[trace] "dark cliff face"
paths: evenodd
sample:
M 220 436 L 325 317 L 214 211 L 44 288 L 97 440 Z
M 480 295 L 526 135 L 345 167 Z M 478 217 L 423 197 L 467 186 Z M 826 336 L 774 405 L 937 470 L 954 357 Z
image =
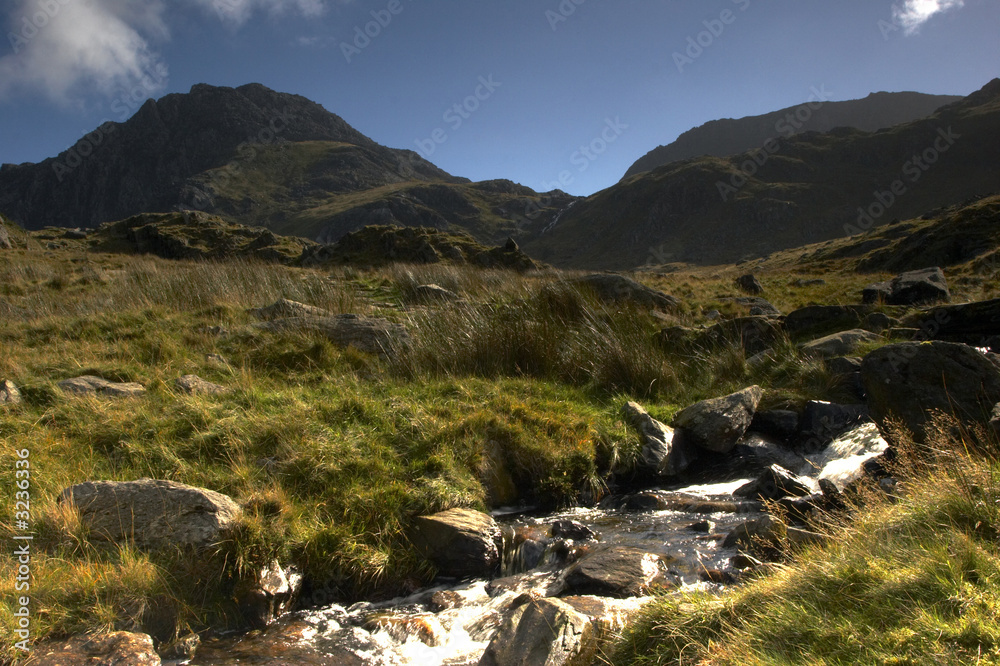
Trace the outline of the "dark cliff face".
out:
M 942 106 L 959 101 L 961 97 L 904 92 L 900 93 L 874 93 L 863 99 L 838 102 L 824 101 L 827 95 L 826 91 L 817 88 L 810 100 L 803 104 L 762 115 L 735 119 L 714 120 L 684 133 L 673 143 L 655 148 L 637 161 L 626 172 L 624 179 L 669 163 L 696 157 L 709 156 L 723 157 L 741 153 L 760 147 L 769 139 L 776 139 L 810 131 L 827 132 L 837 127 L 848 127 L 872 132 L 929 116 Z
M 256 83 L 233 89 L 199 84 L 185 94 L 174 94 L 146 102 L 133 117 L 122 123 L 108 122 L 81 139 L 72 149 L 38 164 L 6 165 L 0 170 L 0 209 L 30 230 L 44 226 L 92 226 L 142 212 L 168 211 L 181 207 L 213 209 L 191 180 L 204 172 L 231 164 L 251 162 L 258 153 L 289 143 L 313 141 L 352 145 L 380 168 L 379 184 L 392 180 L 439 180 L 462 183 L 409 151 L 397 151 L 380 146 L 351 127 L 344 120 L 304 97 L 276 92 Z
M 758 150 L 728 157 L 703 157 L 672 163 L 637 175 L 573 205 L 545 235 L 521 245 L 531 256 L 561 267 L 622 269 L 679 262 L 714 264 L 764 256 L 774 251 L 847 236 L 899 219 L 919 216 L 930 210 L 998 191 L 1000 172 L 1000 80 L 995 80 L 972 96 L 941 108 L 930 117 L 873 133 L 850 129 L 803 134 L 774 143 L 773 150 Z

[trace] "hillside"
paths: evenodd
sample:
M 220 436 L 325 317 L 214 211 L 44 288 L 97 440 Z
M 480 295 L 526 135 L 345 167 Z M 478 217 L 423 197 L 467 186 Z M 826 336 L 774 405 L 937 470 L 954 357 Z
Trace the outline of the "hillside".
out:
M 959 96 L 933 95 L 911 92 L 890 93 L 878 91 L 862 99 L 836 102 L 825 101 L 814 95 L 810 102 L 761 115 L 732 119 L 714 120 L 682 133 L 673 143 L 655 148 L 634 163 L 626 172 L 624 179 L 669 163 L 704 156 L 723 157 L 746 152 L 761 147 L 767 139 L 792 136 L 807 132 L 827 132 L 838 127 L 847 127 L 872 132 L 928 116 L 941 107 L 962 100 Z
M 858 233 L 866 229 L 996 191 L 1000 177 L 1000 80 L 994 80 L 980 91 L 923 119 L 874 133 L 842 128 L 826 134 L 811 133 L 773 143 L 766 149 L 731 157 L 702 157 L 671 164 L 632 177 L 571 207 L 552 230 L 524 245 L 529 254 L 552 265 L 608 269 L 677 262 L 708 264 L 733 262 L 789 248 Z

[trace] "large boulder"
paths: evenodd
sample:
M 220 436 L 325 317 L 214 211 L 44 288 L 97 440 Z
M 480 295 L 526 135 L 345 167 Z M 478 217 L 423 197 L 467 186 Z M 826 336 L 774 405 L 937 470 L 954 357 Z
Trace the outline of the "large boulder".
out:
M 679 299 L 641 284 L 633 279 L 617 274 L 594 274 L 573 280 L 573 284 L 585 286 L 591 289 L 603 301 L 616 303 L 627 302 L 645 307 L 665 309 L 674 309 L 680 305 Z
M 636 402 L 627 402 L 623 409 L 623 415 L 626 421 L 639 432 L 643 442 L 640 458 L 641 466 L 647 471 L 662 476 L 676 476 L 687 469 L 697 456 L 697 452 L 678 438 L 675 442 L 673 429 L 654 419 Z
M 438 569 L 440 574 L 455 578 L 476 577 L 488 577 L 494 574 L 501 563 L 502 545 L 502 535 L 499 527 L 491 516 L 475 510 L 457 508 L 431 515 L 416 517 L 410 540 Z
M 0 405 L 15 405 L 21 403 L 22 400 L 20 392 L 14 383 L 9 380 L 3 380 L 0 384 Z
M 703 401 L 687 407 L 676 415 L 672 424 L 680 432 L 686 443 L 714 452 L 727 453 L 732 450 L 749 426 L 763 394 L 762 389 L 758 386 L 753 386 L 723 397 Z
M 366 352 L 390 357 L 409 345 L 410 337 L 406 327 L 380 318 L 374 318 L 351 314 L 344 314 L 330 317 L 292 317 L 261 322 L 256 326 L 273 332 L 292 331 L 309 331 L 321 333 L 337 346 L 345 348 L 352 347 Z
M 228 496 L 206 489 L 165 480 L 141 479 L 130 482 L 97 481 L 78 484 L 64 490 L 58 500 L 62 503 L 72 503 L 92 537 L 118 542 L 134 541 L 140 548 L 157 549 L 176 545 L 203 549 L 218 543 L 241 514 L 239 506 Z
M 920 329 L 922 339 L 938 339 L 956 342 L 962 342 L 978 346 L 990 346 L 996 351 L 1000 351 L 1000 344 L 997 344 L 997 336 L 1000 336 L 1000 298 L 963 304 L 939 306 L 906 319 L 904 325 Z
M 865 303 L 873 303 L 881 300 L 891 305 L 909 305 L 930 304 L 950 301 L 950 294 L 946 279 L 941 269 L 937 267 L 906 272 L 896 276 L 891 281 L 871 285 L 863 291 L 863 298 Z
M 757 277 L 753 273 L 742 275 L 735 279 L 735 283 L 738 288 L 745 293 L 752 295 L 757 295 L 762 294 L 764 290 L 762 285 Z
M 58 383 L 59 388 L 68 393 L 85 396 L 95 396 L 119 398 L 136 397 L 144 394 L 146 390 L 141 384 L 133 382 L 115 382 L 91 375 L 87 375 L 64 380 Z
M 598 549 L 585 556 L 568 569 L 564 574 L 567 591 L 579 595 L 594 595 L 621 598 L 640 596 L 648 593 L 651 585 L 660 574 L 659 556 L 635 548 L 618 546 Z
M 987 424 L 994 405 L 1000 401 L 1000 368 L 993 360 L 974 348 L 963 344 L 943 342 L 906 342 L 883 347 L 866 356 L 862 365 L 862 376 L 872 417 L 883 428 L 892 417 L 898 418 L 920 441 L 925 437 L 924 427 L 929 423 L 932 410 L 941 410 L 967 422 Z
M 812 493 L 813 489 L 809 481 L 798 477 L 779 465 L 773 464 L 759 477 L 741 486 L 733 492 L 734 497 L 750 499 L 775 500 L 785 497 L 805 497 Z
M 715 345 L 728 342 L 742 345 L 747 355 L 751 356 L 771 348 L 781 340 L 784 335 L 781 321 L 775 317 L 758 315 L 758 316 L 739 317 L 723 321 L 711 327 L 700 337 L 700 341 L 704 346 Z
M 791 312 L 785 317 L 784 324 L 787 333 L 793 337 L 817 336 L 860 327 L 867 316 L 874 310 L 874 306 L 868 305 L 815 305 L 804 307 Z
M 840 404 L 814 400 L 807 402 L 800 421 L 799 444 L 800 450 L 807 454 L 821 450 L 837 437 L 861 424 L 871 420 L 868 408 L 863 404 Z
M 859 346 L 865 343 L 874 342 L 881 339 L 880 335 L 861 329 L 853 329 L 832 334 L 800 345 L 800 349 L 804 355 L 824 359 L 828 358 L 848 356 L 857 350 Z
M 104 634 L 76 636 L 66 641 L 42 644 L 33 647 L 31 659 L 27 662 L 34 666 L 160 666 L 161 660 L 154 648 L 152 637 L 146 634 L 120 631 Z
M 592 625 L 590 618 L 559 599 L 544 598 L 530 601 L 517 609 L 503 624 L 488 646 L 479 663 L 480 666 L 589 666 L 596 657 L 598 645 L 597 634 Z

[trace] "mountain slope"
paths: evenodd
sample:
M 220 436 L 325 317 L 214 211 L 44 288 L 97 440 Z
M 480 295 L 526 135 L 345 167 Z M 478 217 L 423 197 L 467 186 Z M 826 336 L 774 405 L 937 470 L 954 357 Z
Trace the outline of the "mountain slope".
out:
M 551 231 L 522 246 L 529 254 L 553 265 L 588 268 L 620 268 L 674 262 L 723 263 L 860 232 L 896 218 L 914 217 L 935 208 L 996 191 L 1000 178 L 1000 85 L 1000 78 L 962 101 L 942 108 L 931 117 L 874 133 L 842 128 L 826 134 L 810 133 L 775 143 L 770 150 L 723 158 L 705 157 L 670 164 L 633 177 L 573 205 Z M 877 196 L 890 203 L 886 211 Z M 870 212 L 862 218 L 859 208 Z M 898 195 L 890 192 L 896 183 Z
M 811 102 L 762 115 L 733 119 L 714 120 L 685 132 L 669 145 L 657 147 L 635 162 L 626 172 L 624 179 L 669 163 L 702 156 L 722 157 L 745 152 L 760 147 L 769 139 L 812 131 L 826 132 L 837 127 L 849 127 L 870 132 L 908 122 L 928 116 L 944 105 L 962 100 L 960 96 L 930 95 L 912 92 L 889 93 L 885 92 L 873 93 L 863 99 L 838 102 L 824 102 L 825 93 L 819 91 Z

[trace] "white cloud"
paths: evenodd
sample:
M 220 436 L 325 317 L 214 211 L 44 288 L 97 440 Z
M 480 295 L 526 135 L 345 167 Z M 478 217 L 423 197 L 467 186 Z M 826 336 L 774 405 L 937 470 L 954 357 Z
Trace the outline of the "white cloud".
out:
M 273 16 L 283 14 L 290 11 L 299 13 L 305 16 L 317 16 L 323 13 L 324 9 L 323 0 L 192 0 L 203 8 L 215 13 L 219 18 L 229 25 L 238 27 L 247 21 L 254 12 L 260 10 L 265 11 Z
M 952 9 L 964 7 L 964 0 L 906 0 L 901 4 L 893 6 L 893 18 L 895 23 L 903 28 L 906 34 L 914 34 L 926 22 L 935 15 Z

